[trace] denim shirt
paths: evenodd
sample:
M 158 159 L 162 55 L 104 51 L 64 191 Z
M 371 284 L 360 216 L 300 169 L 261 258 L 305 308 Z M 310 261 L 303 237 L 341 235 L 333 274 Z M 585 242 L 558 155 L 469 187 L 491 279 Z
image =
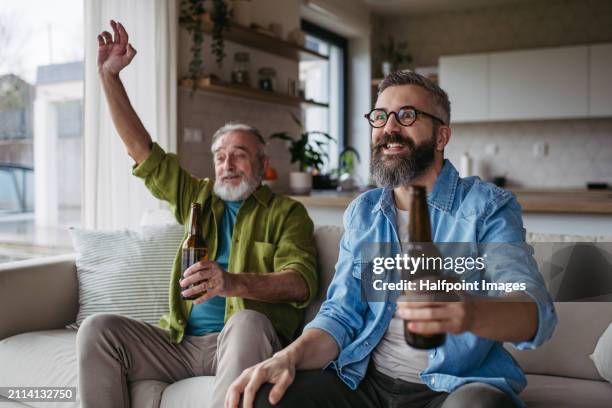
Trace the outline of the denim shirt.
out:
M 351 389 L 355 389 L 365 376 L 371 354 L 385 333 L 396 310 L 396 302 L 392 300 L 374 302 L 362 301 L 360 284 L 361 270 L 361 251 L 367 244 L 385 242 L 397 243 L 396 214 L 392 189 L 385 188 L 372 190 L 362 194 L 350 204 L 344 214 L 344 233 L 340 243 L 339 257 L 334 277 L 328 290 L 327 296 L 317 315 L 303 330 L 318 328 L 330 334 L 337 342 L 340 352 L 337 358 L 329 364 Z M 524 243 L 525 237 L 521 214 L 521 208 L 513 194 L 475 177 L 461 178 L 452 164 L 445 159 L 443 167 L 427 200 L 434 242 L 505 243 Z M 458 335 L 448 334 L 444 346 L 429 350 L 428 367 L 419 376 L 432 390 L 450 392 L 462 385 L 471 382 L 487 383 L 509 393 L 520 407 L 524 405 L 517 395 L 526 387 L 526 378 L 522 370 L 500 342 L 479 337 L 468 331 Z M 538 329 L 533 339 L 512 344 L 519 349 L 534 349 L 550 338 L 557 323 L 557 319 L 553 304 L 533 257 L 533 248 L 522 244 L 512 258 L 520 257 L 521 262 L 500 262 L 501 267 L 485 271 L 486 280 L 493 282 L 526 282 L 527 293 L 538 305 Z

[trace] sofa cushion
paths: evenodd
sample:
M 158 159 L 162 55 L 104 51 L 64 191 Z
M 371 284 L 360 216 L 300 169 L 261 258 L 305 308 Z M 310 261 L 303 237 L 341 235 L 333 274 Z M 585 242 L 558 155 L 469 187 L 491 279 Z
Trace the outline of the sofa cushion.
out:
M 593 355 L 591 356 L 597 370 L 601 376 L 609 382 L 612 383 L 612 324 L 610 324 L 598 341 Z
M 517 350 L 509 346 L 506 347 L 518 361 L 525 372 L 531 374 L 557 375 L 567 377 L 597 380 L 602 380 L 589 356 L 593 351 L 601 335 L 612 320 L 612 308 L 609 303 L 601 302 L 558 302 L 554 304 L 560 321 L 551 339 L 536 350 Z
M 310 322 L 316 315 L 322 303 L 325 299 L 327 294 L 327 289 L 335 273 L 335 266 L 338 259 L 339 247 L 339 243 L 343 233 L 343 228 L 335 226 L 316 226 L 314 234 L 317 250 L 317 254 L 319 277 L 319 284 L 317 296 L 305 311 L 305 323 Z
M 5 387 L 16 386 L 43 387 L 41 386 L 75 387 L 77 383 L 77 366 L 75 349 L 76 345 L 76 332 L 68 330 L 52 330 L 46 331 L 30 332 L 9 337 L 0 341 L 0 384 Z M 26 402 L 27 406 L 38 407 L 77 408 L 79 404 L 77 394 L 77 402 Z
M 183 236 L 183 227 L 177 224 L 163 226 L 145 227 L 139 230 L 93 231 L 76 229 L 72 232 L 75 249 L 78 253 L 76 261 L 79 290 L 79 309 L 76 321 L 77 326 L 87 317 L 96 313 L 114 313 L 156 324 L 161 316 L 168 311 L 168 286 L 174 258 Z
M 527 375 L 528 384 L 527 388 L 519 395 L 529 408 L 574 408 L 578 407 L 599 408 L 609 408 L 612 400 L 612 385 L 603 381 L 598 381 L 577 379 L 543 375 Z
M 212 399 L 212 395 L 214 380 L 215 376 L 202 376 L 185 379 L 170 385 L 163 392 L 160 408 L 173 408 L 177 407 L 186 408 L 212 408 L 210 405 Z

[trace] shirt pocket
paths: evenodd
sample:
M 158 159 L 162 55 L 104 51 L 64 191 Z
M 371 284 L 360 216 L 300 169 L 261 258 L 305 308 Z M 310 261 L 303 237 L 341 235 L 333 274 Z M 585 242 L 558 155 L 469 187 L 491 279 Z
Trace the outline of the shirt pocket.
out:
M 251 255 L 249 261 L 249 272 L 261 273 L 274 272 L 274 257 L 277 246 L 271 243 L 256 241 L 254 241 L 251 251 Z

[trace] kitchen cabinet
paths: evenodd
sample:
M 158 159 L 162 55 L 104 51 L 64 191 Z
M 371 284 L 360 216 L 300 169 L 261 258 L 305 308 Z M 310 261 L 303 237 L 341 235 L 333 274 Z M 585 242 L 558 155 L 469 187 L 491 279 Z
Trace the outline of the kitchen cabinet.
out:
M 453 123 L 470 122 L 607 117 L 612 116 L 612 76 L 609 71 L 612 64 L 612 43 L 587 46 L 577 46 L 453 56 L 440 57 L 440 85 L 448 92 L 452 108 L 452 119 Z
M 490 105 L 489 120 L 554 119 L 559 118 L 586 117 L 588 109 L 588 46 L 577 47 L 569 47 L 493 53 L 489 57 L 489 70 L 490 78 L 489 85 Z
M 440 86 L 447 92 L 451 101 L 452 122 L 456 123 L 463 122 L 474 122 L 487 120 L 489 115 L 488 74 L 488 54 L 483 54 L 468 55 L 447 57 L 441 57 L 439 63 Z
M 612 116 L 612 56 L 612 44 L 598 44 L 589 47 L 589 76 L 590 80 L 589 89 L 589 116 L 593 117 Z

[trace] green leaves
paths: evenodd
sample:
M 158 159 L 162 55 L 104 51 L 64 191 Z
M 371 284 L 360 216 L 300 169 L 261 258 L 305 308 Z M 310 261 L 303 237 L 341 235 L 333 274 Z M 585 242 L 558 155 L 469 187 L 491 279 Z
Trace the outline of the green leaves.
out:
M 278 132 L 271 135 L 269 139 L 278 139 L 289 143 L 289 152 L 291 156 L 291 163 L 299 163 L 301 172 L 308 169 L 320 171 L 327 160 L 329 160 L 329 156 L 326 149 L 330 141 L 335 143 L 335 140 L 327 133 L 316 131 L 304 131 L 300 120 L 291 112 L 292 119 L 302 128 L 302 131 L 298 138 L 291 137 L 288 132 Z M 318 136 L 322 137 L 327 140 L 316 140 L 311 137 Z

